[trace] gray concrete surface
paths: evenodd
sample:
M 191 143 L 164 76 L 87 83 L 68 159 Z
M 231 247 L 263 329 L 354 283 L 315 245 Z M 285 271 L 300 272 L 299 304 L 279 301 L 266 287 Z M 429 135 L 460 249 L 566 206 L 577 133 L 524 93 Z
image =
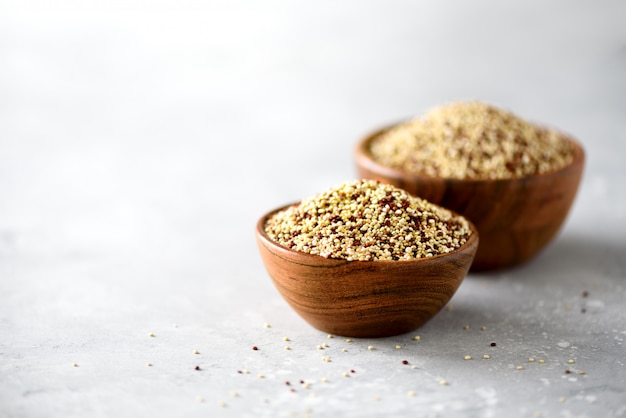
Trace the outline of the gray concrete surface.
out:
M 0 417 L 304 417 L 505 417 L 617 417 L 626 415 L 626 239 L 626 5 L 619 1 L 483 1 L 205 2 L 0 1 Z M 470 274 L 445 311 L 414 333 L 387 339 L 346 341 L 312 329 L 287 306 L 270 282 L 255 248 L 254 223 L 266 211 L 355 177 L 352 148 L 360 136 L 380 126 L 459 98 L 484 100 L 535 121 L 558 127 L 580 139 L 588 154 L 583 184 L 567 223 L 555 241 L 537 259 L 517 269 L 493 274 Z

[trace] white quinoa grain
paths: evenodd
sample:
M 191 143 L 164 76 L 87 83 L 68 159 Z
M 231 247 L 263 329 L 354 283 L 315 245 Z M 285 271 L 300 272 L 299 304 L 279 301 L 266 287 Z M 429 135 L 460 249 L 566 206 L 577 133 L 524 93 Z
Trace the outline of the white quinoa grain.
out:
M 472 233 L 465 218 L 453 215 L 450 211 L 411 195 L 399 188 L 371 180 L 347 181 L 318 195 L 303 199 L 298 203 L 276 213 L 265 222 L 265 231 L 271 240 L 293 250 L 330 258 L 352 261 L 407 260 L 448 253 L 457 249 L 465 243 Z
M 536 126 L 502 109 L 476 101 L 452 103 L 448 105 L 433 108 L 424 115 L 391 128 L 373 140 L 371 146 L 372 157 L 381 164 L 407 172 L 434 177 L 484 179 L 501 179 L 527 176 L 549 172 L 562 168 L 573 160 L 573 147 L 557 131 Z

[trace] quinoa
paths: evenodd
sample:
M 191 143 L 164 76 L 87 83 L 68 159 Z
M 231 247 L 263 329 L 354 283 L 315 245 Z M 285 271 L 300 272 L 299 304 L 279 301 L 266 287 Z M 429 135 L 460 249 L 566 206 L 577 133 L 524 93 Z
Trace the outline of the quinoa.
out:
M 497 179 L 516 178 L 556 171 L 573 161 L 573 146 L 558 131 L 537 126 L 526 121 L 505 110 L 476 101 L 454 102 L 448 105 L 433 108 L 423 116 L 392 127 L 373 140 L 370 149 L 373 159 L 383 165 L 410 173 L 436 177 L 467 179 Z
M 265 223 L 265 231 L 271 240 L 293 250 L 335 259 L 367 261 L 382 260 L 405 260 L 429 257 L 451 252 L 462 246 L 472 233 L 466 219 L 423 199 L 412 196 L 402 189 L 373 180 L 355 180 L 345 182 L 322 193 L 305 199 L 271 216 Z

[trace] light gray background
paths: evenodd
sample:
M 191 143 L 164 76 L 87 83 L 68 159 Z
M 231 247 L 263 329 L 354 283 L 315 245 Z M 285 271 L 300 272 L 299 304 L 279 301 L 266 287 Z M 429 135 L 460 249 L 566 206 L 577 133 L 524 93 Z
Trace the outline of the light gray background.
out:
M 139 416 L 332 417 L 409 416 L 414 417 L 617 417 L 626 415 L 626 288 L 626 3 L 619 1 L 251 1 L 0 2 L 0 417 L 135 417 Z M 271 284 L 258 255 L 253 232 L 256 220 L 266 211 L 356 177 L 352 155 L 356 140 L 373 129 L 458 99 L 479 99 L 507 109 L 528 119 L 557 127 L 578 138 L 587 151 L 586 171 L 577 200 L 559 237 L 537 258 L 521 268 L 492 274 L 470 274 L 445 311 L 415 333 L 386 339 L 346 341 L 312 329 L 288 307 Z

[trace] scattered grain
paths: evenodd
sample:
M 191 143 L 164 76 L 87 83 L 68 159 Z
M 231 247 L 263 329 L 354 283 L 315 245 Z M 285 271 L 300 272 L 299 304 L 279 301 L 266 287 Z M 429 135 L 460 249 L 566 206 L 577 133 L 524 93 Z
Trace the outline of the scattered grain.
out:
M 575 360 L 571 359 L 570 359 L 566 362 L 569 364 L 574 364 L 575 362 Z
M 155 337 L 155 334 L 151 332 L 147 335 L 150 337 Z
M 373 351 L 375 349 L 373 345 L 370 345 L 366 348 L 370 351 Z
M 396 350 L 400 350 L 402 348 L 401 345 L 396 345 L 395 348 Z
M 471 355 L 465 355 L 464 358 L 464 360 L 470 360 L 472 359 Z
M 518 370 L 522 370 L 525 368 L 521 365 L 519 365 L 515 368 Z
M 416 396 L 416 393 L 415 392 L 411 390 L 412 391 L 408 391 L 407 396 L 412 397 Z
M 490 356 L 488 354 L 484 354 L 483 357 L 483 359 L 490 359 Z
M 197 350 L 193 350 L 193 354 L 197 355 L 198 353 L 199 355 L 199 351 Z
M 531 362 L 535 362 L 535 359 L 532 357 L 531 356 L 528 360 L 528 362 L 533 363 Z
M 422 340 L 420 339 L 422 338 L 418 335 L 417 335 L 413 337 L 413 340 L 418 341 Z

